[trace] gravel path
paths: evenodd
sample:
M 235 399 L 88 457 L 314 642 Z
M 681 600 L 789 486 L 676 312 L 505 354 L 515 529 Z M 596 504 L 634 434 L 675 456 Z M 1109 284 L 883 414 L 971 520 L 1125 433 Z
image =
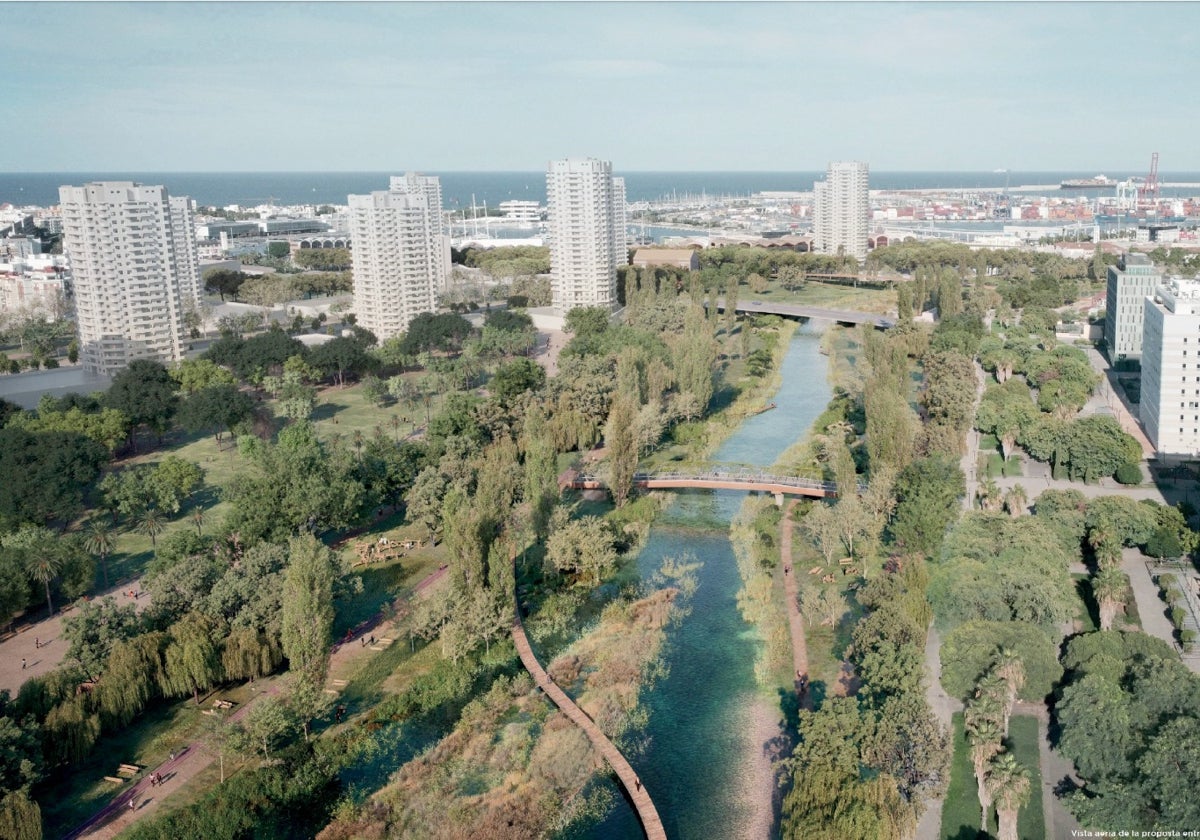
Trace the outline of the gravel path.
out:
M 66 611 L 59 611 L 53 616 L 44 620 L 18 626 L 16 634 L 0 642 L 0 690 L 8 690 L 14 698 L 22 685 L 31 678 L 49 673 L 65 659 L 68 643 L 62 636 L 64 618 L 75 614 L 72 605 L 67 605 Z M 151 600 L 148 592 L 142 591 L 139 577 L 98 594 L 96 598 L 111 597 L 121 606 L 134 603 L 138 611 L 144 610 Z M 140 594 L 136 599 L 127 596 L 130 589 Z

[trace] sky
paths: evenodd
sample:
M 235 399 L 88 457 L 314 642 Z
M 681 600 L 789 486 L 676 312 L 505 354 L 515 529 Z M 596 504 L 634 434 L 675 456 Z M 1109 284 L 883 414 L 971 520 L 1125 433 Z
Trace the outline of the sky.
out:
M 626 171 L 800 171 L 822 169 L 830 159 L 866 159 L 874 170 L 1139 171 L 1158 150 L 1163 171 L 1200 171 L 1200 3 L 590 3 L 3 3 L 0 10 L 0 171 L 535 171 L 554 158 L 592 155 Z

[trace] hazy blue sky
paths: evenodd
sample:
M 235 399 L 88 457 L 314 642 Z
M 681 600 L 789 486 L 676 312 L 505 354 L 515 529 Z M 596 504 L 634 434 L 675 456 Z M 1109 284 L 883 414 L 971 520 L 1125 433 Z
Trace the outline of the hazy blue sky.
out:
M 1165 171 L 1200 170 L 1200 5 L 1125 3 L 818 4 L 802 3 L 428 3 L 0 4 L 0 169 L 15 171 L 122 170 L 537 170 L 550 158 L 580 155 L 611 159 L 620 170 L 810 170 L 838 158 L 868 160 L 873 169 L 1141 170 L 1158 149 Z

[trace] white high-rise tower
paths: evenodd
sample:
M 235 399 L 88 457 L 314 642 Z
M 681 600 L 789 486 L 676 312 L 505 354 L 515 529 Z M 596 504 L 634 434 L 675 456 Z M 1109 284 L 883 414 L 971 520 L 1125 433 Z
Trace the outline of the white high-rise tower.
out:
M 842 254 L 864 260 L 867 254 L 869 202 L 868 180 L 869 168 L 866 162 L 831 162 L 828 167 L 825 181 L 814 183 L 814 213 L 813 218 L 814 250 L 821 253 Z
M 450 274 L 449 238 L 444 234 L 440 183 L 437 177 L 411 174 L 391 177 L 390 190 L 348 196 L 355 312 L 358 324 L 370 330 L 382 341 L 406 330 L 413 318 L 422 313 L 436 311 L 438 293 L 444 289 Z
M 625 215 L 625 187 L 623 178 L 613 178 L 611 162 L 588 158 L 551 161 L 547 173 L 547 200 L 549 215 L 548 240 L 551 264 L 552 305 L 564 314 L 577 307 L 616 307 L 616 266 L 627 262 Z
M 60 203 L 63 221 L 64 249 L 71 263 L 82 365 L 87 371 L 111 375 L 138 358 L 154 358 L 166 363 L 182 359 L 184 348 L 183 312 L 199 302 L 200 284 L 192 207 L 187 197 L 170 197 L 164 186 L 148 186 L 126 182 L 93 182 L 81 187 L 61 186 Z

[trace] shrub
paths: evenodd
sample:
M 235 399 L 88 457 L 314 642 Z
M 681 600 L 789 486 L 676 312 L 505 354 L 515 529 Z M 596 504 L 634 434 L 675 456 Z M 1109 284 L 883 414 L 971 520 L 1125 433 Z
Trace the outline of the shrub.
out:
M 1196 631 L 1191 629 L 1182 629 L 1179 633 L 1180 642 L 1185 651 L 1189 651 L 1193 648 L 1197 635 Z
M 1185 614 L 1184 610 L 1178 606 L 1171 606 L 1168 612 L 1169 618 L 1173 625 L 1177 630 L 1181 630 Z
M 1122 464 L 1116 471 L 1114 475 L 1117 482 L 1124 485 L 1137 485 L 1142 483 L 1143 479 L 1143 475 L 1139 464 L 1131 463 Z

